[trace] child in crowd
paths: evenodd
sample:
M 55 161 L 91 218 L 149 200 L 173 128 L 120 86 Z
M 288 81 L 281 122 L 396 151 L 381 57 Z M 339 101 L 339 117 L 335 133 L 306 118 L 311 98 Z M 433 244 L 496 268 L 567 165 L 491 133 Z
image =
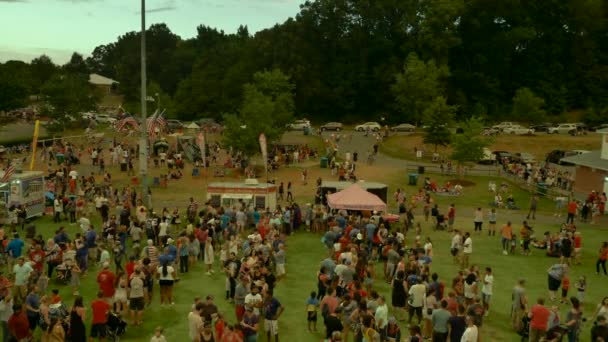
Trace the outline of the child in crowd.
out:
M 154 336 L 151 338 L 150 342 L 168 342 L 163 334 L 163 328 L 159 326 L 155 330 Z
M 75 296 L 79 295 L 79 291 L 80 281 L 81 270 L 76 262 L 71 265 L 71 273 L 70 284 L 72 287 L 72 294 Z
M 579 299 L 580 303 L 583 303 L 584 302 L 586 287 L 587 286 L 586 282 L 586 278 L 585 276 L 581 276 L 575 285 L 577 289 L 577 298 Z
M 306 307 L 308 327 L 308 332 L 317 332 L 316 324 L 317 322 L 317 314 L 319 306 L 319 301 L 317 298 L 317 294 L 313 291 L 310 295 L 306 302 Z M 311 328 L 312 325 L 312 330 Z
M 39 289 L 40 293 L 46 293 L 48 287 L 49 279 L 46 273 L 42 272 L 42 273 L 38 279 L 37 282 L 37 286 Z
M 560 301 L 562 304 L 568 303 L 568 293 L 570 284 L 570 280 L 568 275 L 567 273 L 563 275 L 561 287 L 562 287 L 562 297 Z

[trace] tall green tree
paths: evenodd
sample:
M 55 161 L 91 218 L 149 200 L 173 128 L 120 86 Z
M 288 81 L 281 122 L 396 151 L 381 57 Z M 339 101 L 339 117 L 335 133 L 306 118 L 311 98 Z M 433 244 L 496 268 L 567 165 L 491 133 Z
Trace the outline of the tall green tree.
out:
M 399 109 L 405 121 L 417 123 L 421 122 L 425 116 L 424 111 L 435 101 L 437 97 L 442 95 L 445 90 L 444 82 L 449 74 L 449 69 L 445 66 L 438 67 L 433 60 L 426 62 L 420 60 L 416 54 L 412 53 L 407 57 L 403 71 L 396 75 L 396 81 L 392 88 Z
M 41 90 L 45 107 L 44 108 L 46 113 L 59 124 L 59 128 L 63 129 L 70 123 L 79 120 L 81 112 L 95 109 L 98 98 L 88 82 L 88 75 L 64 74 L 66 75 L 56 74 L 44 84 Z
M 484 124 L 482 119 L 478 117 L 471 117 L 464 122 L 461 127 L 463 131 L 461 134 L 457 134 L 453 137 L 451 145 L 454 150 L 450 158 L 454 160 L 461 166 L 473 164 L 480 160 L 484 157 L 484 148 L 487 148 L 492 142 L 492 138 L 481 135 L 484 128 Z
M 516 121 L 535 123 L 541 122 L 545 120 L 545 111 L 543 108 L 545 104 L 545 100 L 537 96 L 528 88 L 522 88 L 518 90 L 513 98 L 512 119 Z
M 446 99 L 440 96 L 435 98 L 424 111 L 424 115 L 426 127 L 424 131 L 423 139 L 424 143 L 433 145 L 436 153 L 438 146 L 448 146 L 451 142 L 452 136 L 448 126 L 453 119 L 456 108 L 447 104 Z
M 71 57 L 69 61 L 62 67 L 65 72 L 73 74 L 88 75 L 89 73 L 89 69 L 86 62 L 84 58 L 80 53 L 74 52 Z
M 293 97 L 294 87 L 289 78 L 278 70 L 257 72 L 253 77 L 253 82 L 244 86 L 243 102 L 239 114 L 228 114 L 224 116 L 226 126 L 223 136 L 225 144 L 243 152 L 246 156 L 254 156 L 259 150 L 258 138 L 260 134 L 264 133 L 269 144 L 278 140 L 285 131 L 287 124 L 292 120 L 295 107 Z

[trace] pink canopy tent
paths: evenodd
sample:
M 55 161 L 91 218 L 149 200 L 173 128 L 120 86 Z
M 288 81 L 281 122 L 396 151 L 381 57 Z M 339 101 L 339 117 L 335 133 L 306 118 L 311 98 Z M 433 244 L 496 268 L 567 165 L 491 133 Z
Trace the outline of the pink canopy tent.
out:
M 327 196 L 327 202 L 329 207 L 335 209 L 358 210 L 381 211 L 386 211 L 387 207 L 385 203 L 377 196 L 365 190 L 359 185 L 356 183 L 341 191 Z

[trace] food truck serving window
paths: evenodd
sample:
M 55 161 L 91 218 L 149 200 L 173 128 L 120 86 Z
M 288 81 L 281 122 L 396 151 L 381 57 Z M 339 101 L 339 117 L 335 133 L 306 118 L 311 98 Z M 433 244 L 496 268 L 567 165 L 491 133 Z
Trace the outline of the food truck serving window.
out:
M 256 196 L 255 203 L 255 208 L 260 209 L 265 209 L 266 207 L 266 200 L 264 196 Z
M 239 199 L 248 200 L 252 200 L 253 196 L 254 195 L 248 194 L 224 194 L 223 196 L 222 194 L 222 199 Z
M 221 195 L 212 195 L 210 198 L 210 202 L 213 207 L 217 207 L 221 206 Z

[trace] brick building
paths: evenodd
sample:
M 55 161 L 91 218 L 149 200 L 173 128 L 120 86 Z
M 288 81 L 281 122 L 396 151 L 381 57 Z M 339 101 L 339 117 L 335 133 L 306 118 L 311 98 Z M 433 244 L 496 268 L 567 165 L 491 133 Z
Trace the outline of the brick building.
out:
M 598 140 L 600 137 L 602 141 L 601 150 L 594 151 L 587 153 L 564 158 L 562 160 L 576 165 L 574 191 L 577 195 L 585 195 L 594 190 L 600 192 L 604 192 L 608 193 L 608 130 L 597 131 L 599 132 Z

